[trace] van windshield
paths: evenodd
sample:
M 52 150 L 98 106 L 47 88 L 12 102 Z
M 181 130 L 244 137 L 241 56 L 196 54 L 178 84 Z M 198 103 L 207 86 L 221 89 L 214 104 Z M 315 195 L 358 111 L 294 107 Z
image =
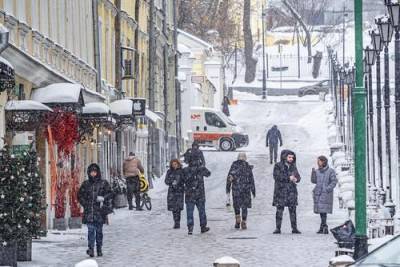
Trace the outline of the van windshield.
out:
M 217 111 L 218 116 L 219 116 L 230 125 L 233 126 L 237 126 L 233 121 L 222 112 L 221 111 Z

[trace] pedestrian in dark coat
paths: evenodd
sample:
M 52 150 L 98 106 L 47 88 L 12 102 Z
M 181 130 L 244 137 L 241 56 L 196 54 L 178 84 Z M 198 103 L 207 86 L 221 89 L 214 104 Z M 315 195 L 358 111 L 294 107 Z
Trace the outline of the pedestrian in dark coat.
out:
M 168 211 L 172 211 L 174 222 L 174 229 L 180 229 L 181 212 L 184 206 L 184 172 L 181 165 L 180 161 L 177 159 L 173 159 L 170 163 L 170 167 L 166 175 L 165 179 L 165 183 L 169 186 L 168 190 L 167 201 Z
M 276 218 L 276 229 L 273 234 L 280 234 L 284 207 L 288 207 L 290 215 L 291 226 L 292 228 L 292 233 L 299 234 L 300 232 L 297 228 L 296 207 L 298 204 L 298 200 L 297 183 L 300 183 L 301 178 L 297 169 L 296 164 L 296 156 L 294 152 L 289 150 L 283 150 L 281 153 L 281 161 L 274 166 L 273 175 L 275 182 L 274 194 L 273 199 L 273 206 L 277 207 Z
M 136 154 L 130 151 L 128 158 L 125 159 L 123 163 L 123 174 L 126 178 L 127 188 L 127 197 L 129 210 L 133 210 L 133 203 L 132 205 L 133 196 L 135 196 L 135 200 L 136 210 L 140 211 L 143 210 L 140 206 L 140 174 L 144 174 L 144 169 L 141 162 L 139 158 L 134 155 Z
M 321 220 L 320 228 L 317 234 L 328 234 L 327 215 L 328 213 L 331 214 L 333 209 L 333 193 L 337 183 L 336 173 L 333 169 L 329 167 L 328 163 L 328 159 L 324 156 L 319 156 L 317 161 L 318 169 L 312 169 L 311 182 L 316 185 L 313 191 L 314 209 L 314 213 L 320 214 Z
M 78 193 L 78 200 L 84 210 L 82 222 L 88 226 L 88 248 L 87 253 L 90 257 L 94 257 L 94 247 L 96 242 L 97 252 L 97 256 L 102 256 L 103 234 L 103 226 L 106 222 L 107 215 L 112 211 L 111 204 L 113 196 L 111 188 L 108 182 L 102 179 L 100 169 L 97 164 L 93 163 L 87 169 L 88 180 L 83 181 Z
M 268 130 L 266 138 L 266 147 L 269 147 L 270 157 L 270 164 L 274 163 L 277 163 L 278 147 L 278 141 L 280 146 L 283 146 L 281 134 L 277 126 L 275 125 L 270 129 Z
M 207 226 L 207 220 L 205 208 L 205 204 L 206 200 L 204 182 L 204 177 L 208 177 L 212 174 L 206 167 L 202 166 L 189 166 L 184 169 L 185 185 L 184 183 L 185 191 L 185 200 L 187 212 L 187 216 L 188 234 L 192 235 L 193 232 L 194 222 L 193 214 L 195 206 L 197 207 L 199 214 L 201 233 L 207 232 L 211 229 Z
M 229 98 L 226 96 L 224 96 L 223 101 L 221 105 L 222 105 L 222 111 L 225 115 L 229 117 L 230 115 L 229 107 L 230 103 Z
M 199 147 L 199 143 L 196 141 L 195 140 L 192 144 L 192 148 L 188 149 L 184 154 L 184 162 L 190 166 L 205 166 L 205 160 L 203 152 L 201 151 Z
M 254 178 L 252 170 L 252 166 L 246 161 L 247 157 L 245 153 L 241 152 L 238 156 L 238 160 L 232 164 L 228 174 L 226 186 L 226 191 L 228 195 L 232 188 L 232 193 L 233 205 L 235 213 L 235 228 L 239 229 L 241 225 L 241 229 L 247 229 L 247 217 L 248 211 L 247 209 L 252 207 L 252 203 L 251 194 L 255 197 L 256 193 L 255 188 Z M 242 216 L 240 215 L 242 210 Z

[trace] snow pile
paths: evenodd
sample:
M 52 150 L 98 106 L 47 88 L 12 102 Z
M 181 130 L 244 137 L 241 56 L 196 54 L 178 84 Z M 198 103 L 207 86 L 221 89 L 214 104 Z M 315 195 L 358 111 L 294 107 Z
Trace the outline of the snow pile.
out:
M 111 112 L 120 116 L 132 116 L 133 112 L 133 104 L 132 100 L 128 99 L 124 99 L 120 100 L 117 100 L 111 103 L 110 102 L 110 106 Z
M 0 57 L 0 62 L 3 63 L 9 67 L 13 69 L 14 69 L 11 63 L 2 57 Z
M 78 103 L 83 89 L 82 85 L 78 84 L 68 83 L 55 83 L 45 87 L 39 88 L 32 91 L 31 99 L 43 103 Z
M 215 259 L 214 266 L 218 266 L 220 264 L 230 264 L 232 266 L 236 266 L 234 265 L 240 266 L 240 262 L 237 260 L 229 256 L 225 256 L 220 258 L 216 260 Z
M 21 111 L 23 110 L 28 111 L 32 110 L 41 111 L 48 111 L 52 112 L 53 110 L 45 105 L 39 102 L 31 100 L 11 100 L 7 102 L 5 106 L 5 110 L 12 111 Z
M 108 114 L 110 111 L 110 107 L 107 105 L 103 103 L 99 102 L 95 102 L 86 104 L 85 105 L 82 110 L 82 113 L 85 114 Z
M 84 260 L 76 264 L 75 263 L 75 267 L 97 267 L 99 266 L 96 261 L 91 259 L 86 259 L 88 260 Z
M 347 255 L 340 255 L 342 256 L 338 256 L 331 259 L 329 263 L 331 264 L 328 266 L 347 266 L 347 265 L 355 262 L 353 258 Z

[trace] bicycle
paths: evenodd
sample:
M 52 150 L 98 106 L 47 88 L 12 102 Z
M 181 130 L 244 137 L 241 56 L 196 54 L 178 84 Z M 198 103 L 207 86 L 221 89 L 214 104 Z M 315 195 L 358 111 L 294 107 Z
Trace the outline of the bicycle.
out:
M 152 205 L 150 196 L 147 194 L 149 186 L 148 182 L 145 178 L 143 174 L 142 173 L 139 177 L 140 187 L 140 208 L 146 207 L 146 209 L 150 211 L 152 209 Z M 136 203 L 132 203 L 133 207 L 136 208 Z

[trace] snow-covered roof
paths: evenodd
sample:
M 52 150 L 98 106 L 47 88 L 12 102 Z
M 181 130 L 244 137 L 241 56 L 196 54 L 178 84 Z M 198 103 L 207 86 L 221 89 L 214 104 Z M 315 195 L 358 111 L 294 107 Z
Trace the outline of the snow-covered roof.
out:
M 2 63 L 7 65 L 11 68 L 14 69 L 11 63 L 2 57 L 0 57 L 0 62 L 2 62 Z
M 39 102 L 31 100 L 11 100 L 6 103 L 5 108 L 6 111 L 14 111 L 29 110 L 44 111 L 48 111 L 52 112 L 53 110 L 47 106 Z
M 190 53 L 188 54 L 192 53 L 192 52 L 189 47 L 181 43 L 178 43 L 178 52 L 182 54 L 185 53 Z
M 87 103 L 83 108 L 82 111 L 83 114 L 109 114 L 110 110 L 110 108 L 107 104 L 99 102 L 95 102 L 91 103 Z
M 110 102 L 110 106 L 111 112 L 120 116 L 132 116 L 133 114 L 133 103 L 131 99 L 120 99 L 122 100 L 117 100 L 111 103 Z
M 43 103 L 79 103 L 82 96 L 83 85 L 72 83 L 55 83 L 45 87 L 34 89 L 32 93 L 31 99 Z
M 184 36 L 201 45 L 207 49 L 213 50 L 213 46 L 209 43 L 208 43 L 201 39 L 180 29 L 178 29 L 178 34 L 180 34 Z
M 147 118 L 154 122 L 155 122 L 159 121 L 157 120 L 162 121 L 162 118 L 157 114 L 149 109 L 146 108 L 145 114 Z

